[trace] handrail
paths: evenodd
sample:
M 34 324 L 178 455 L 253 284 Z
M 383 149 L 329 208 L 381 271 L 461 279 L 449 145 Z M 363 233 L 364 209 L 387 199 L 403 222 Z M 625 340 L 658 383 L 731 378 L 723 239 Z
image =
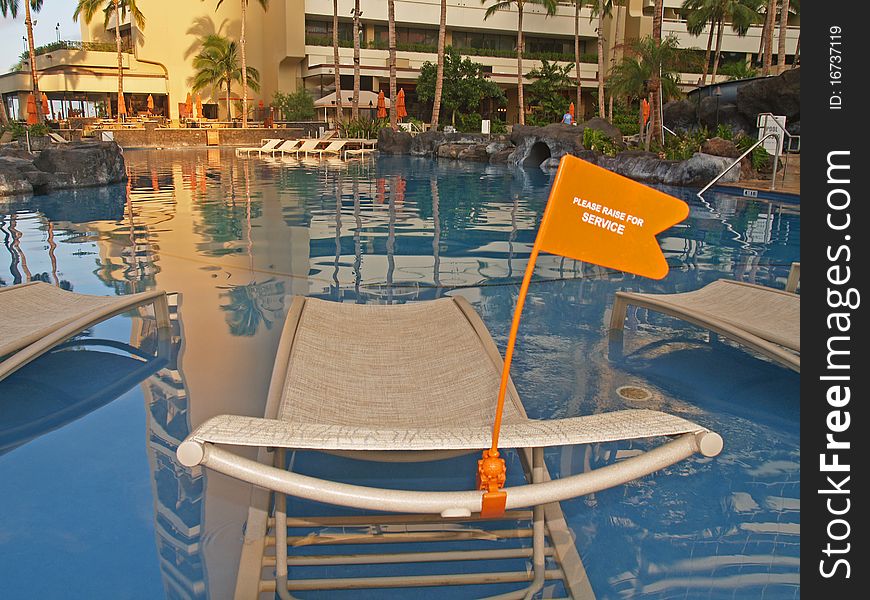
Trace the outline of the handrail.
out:
M 678 137 L 678 134 L 674 131 L 669 128 L 663 124 L 662 125 L 663 130 L 668 132 L 676 137 Z
M 712 186 L 737 164 L 738 164 L 757 147 L 769 138 L 773 137 L 777 139 L 777 145 L 779 145 L 779 134 L 775 133 L 769 133 L 761 138 L 735 160 L 732 164 L 727 167 L 709 183 L 697 193 L 699 197 Z M 778 153 L 775 157 L 772 187 L 772 190 L 775 185 L 775 181 L 778 158 L 779 158 Z

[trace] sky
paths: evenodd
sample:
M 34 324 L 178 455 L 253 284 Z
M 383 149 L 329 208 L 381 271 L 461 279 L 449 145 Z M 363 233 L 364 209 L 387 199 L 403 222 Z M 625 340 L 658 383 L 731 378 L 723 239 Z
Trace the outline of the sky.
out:
M 60 23 L 60 34 L 62 40 L 81 40 L 80 25 L 73 21 L 72 17 L 76 4 L 76 0 L 44 0 L 41 12 L 34 14 L 34 39 L 36 47 L 57 40 L 56 24 Z M 4 18 L 0 14 L 0 72 L 5 72 L 13 65 L 17 63 L 20 55 L 25 49 L 25 43 L 22 37 L 27 36 L 24 21 L 24 0 L 19 0 L 19 11 L 17 19 Z

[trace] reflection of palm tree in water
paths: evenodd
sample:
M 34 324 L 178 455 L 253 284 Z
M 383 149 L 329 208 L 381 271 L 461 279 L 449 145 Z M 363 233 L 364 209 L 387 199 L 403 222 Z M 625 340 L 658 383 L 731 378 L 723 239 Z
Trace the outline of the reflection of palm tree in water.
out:
M 360 201 L 359 178 L 354 178 L 353 183 L 353 206 L 355 222 L 354 237 L 355 260 L 354 261 L 355 289 L 357 301 L 359 302 L 359 290 L 361 283 L 361 264 L 362 260 L 361 237 L 362 222 L 360 211 Z
M 226 321 L 233 336 L 254 336 L 262 323 L 270 330 L 275 321 L 279 319 L 283 312 L 283 302 L 285 294 L 285 283 L 271 278 L 266 281 L 234 286 L 221 286 L 225 291 L 220 294 L 221 298 L 227 298 L 229 303 L 221 305 L 221 310 L 227 312 Z
M 440 278 L 440 208 L 439 204 L 440 200 L 438 190 L 437 176 L 433 175 L 430 182 L 431 186 L 433 219 L 433 244 L 432 242 L 434 260 L 433 269 L 433 281 L 436 288 L 441 286 Z

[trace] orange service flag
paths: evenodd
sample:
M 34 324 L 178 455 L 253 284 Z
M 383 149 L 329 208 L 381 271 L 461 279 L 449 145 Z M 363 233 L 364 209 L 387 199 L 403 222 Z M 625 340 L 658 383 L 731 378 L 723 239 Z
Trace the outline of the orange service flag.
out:
M 680 200 L 570 155 L 565 155 L 561 160 L 523 278 L 507 344 L 493 428 L 492 444 L 478 463 L 478 486 L 484 492 L 481 513 L 485 518 L 503 515 L 506 504 L 506 492 L 502 490 L 505 468 L 498 451 L 499 434 L 510 369 L 523 306 L 539 252 L 546 252 L 661 280 L 668 272 L 668 266 L 655 236 L 689 216 L 688 205 Z

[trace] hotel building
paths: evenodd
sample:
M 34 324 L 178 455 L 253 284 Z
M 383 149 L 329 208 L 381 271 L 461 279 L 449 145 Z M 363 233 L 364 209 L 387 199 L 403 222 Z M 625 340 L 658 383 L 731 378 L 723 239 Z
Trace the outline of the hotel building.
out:
M 156 113 L 178 120 L 195 72 L 191 64 L 204 34 L 219 33 L 238 41 L 241 27 L 241 1 L 227 0 L 215 11 L 216 0 L 137 0 L 147 20 L 142 30 L 127 20 L 122 23 L 124 83 L 128 106 L 135 112 L 145 111 L 147 96 L 152 95 Z M 256 109 L 261 101 L 268 105 L 276 92 L 290 93 L 304 86 L 317 99 L 335 91 L 335 72 L 332 45 L 332 0 L 271 0 L 265 12 L 257 2 L 250 2 L 247 12 L 247 61 L 260 72 L 261 91 L 249 93 L 249 106 Z M 117 109 L 117 61 L 114 16 L 106 28 L 100 14 L 89 24 L 81 23 L 81 42 L 61 42 L 38 49 L 36 61 L 40 90 L 49 97 L 52 116 L 96 116 L 110 102 L 112 115 Z M 504 89 L 508 101 L 498 115 L 510 123 L 517 121 L 516 9 L 501 11 L 484 20 L 487 6 L 476 0 L 447 0 L 447 43 L 484 65 L 492 80 Z M 441 0 L 395 0 L 398 85 L 406 91 L 409 114 L 427 119 L 429 107 L 415 101 L 414 87 L 422 64 L 435 61 Z M 548 17 L 539 5 L 527 4 L 524 9 L 525 57 L 522 65 L 526 73 L 541 66 L 540 57 L 574 65 L 574 4 L 561 0 L 556 14 Z M 361 89 L 389 93 L 387 35 L 387 3 L 361 0 Z M 626 0 L 605 19 L 605 71 L 613 65 L 621 43 L 651 34 L 654 0 Z M 597 17 L 593 18 L 589 5 L 580 9 L 579 28 L 581 61 L 579 77 L 585 95 L 581 113 L 591 113 L 597 85 Z M 343 98 L 353 88 L 353 16 L 354 0 L 339 0 L 340 75 Z M 18 69 L 0 76 L 0 89 L 9 114 L 25 117 L 26 97 L 31 88 L 29 65 L 25 59 Z M 722 49 L 724 61 L 749 60 L 759 51 L 761 22 L 739 38 L 726 23 L 723 32 Z M 663 35 L 676 34 L 682 49 L 705 49 L 708 29 L 698 37 L 690 36 L 680 12 L 681 0 L 664 0 Z M 203 109 L 206 117 L 227 119 L 226 91 L 216 90 L 202 93 Z M 787 62 L 792 62 L 799 40 L 799 16 L 790 16 L 786 46 Z M 682 73 L 681 80 L 687 90 L 699 83 L 700 73 Z M 240 85 L 231 90 L 234 103 L 242 96 Z

